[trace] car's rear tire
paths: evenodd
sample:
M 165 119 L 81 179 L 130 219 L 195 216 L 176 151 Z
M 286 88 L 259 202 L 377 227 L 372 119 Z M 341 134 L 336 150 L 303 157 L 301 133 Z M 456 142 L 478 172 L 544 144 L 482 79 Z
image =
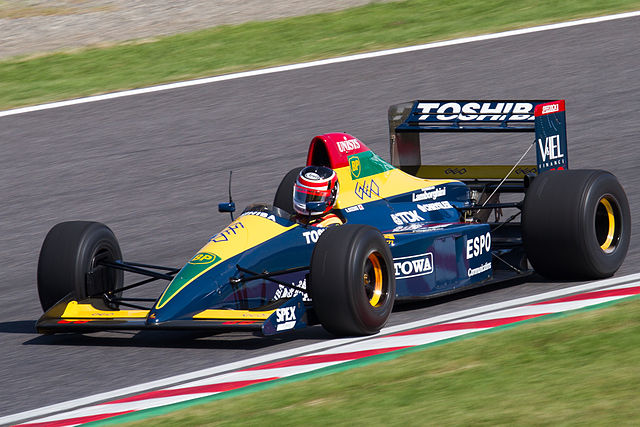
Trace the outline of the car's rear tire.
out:
M 294 185 L 299 174 L 303 167 L 298 167 L 289 171 L 282 180 L 278 188 L 274 199 L 273 206 L 281 209 L 292 215 L 296 214 L 293 204 L 293 191 Z
M 523 238 L 526 254 L 534 269 L 545 277 L 565 279 L 597 279 L 611 276 L 616 272 L 624 260 L 628 249 L 631 232 L 629 204 L 625 193 L 615 176 L 608 172 L 600 170 L 568 170 L 547 172 L 535 177 L 527 191 L 522 214 Z
M 339 336 L 368 335 L 377 333 L 385 325 L 392 310 L 395 297 L 395 279 L 391 252 L 382 234 L 375 228 L 367 225 L 348 224 L 327 228 L 319 238 L 312 255 L 310 274 L 310 291 L 315 312 L 320 322 L 327 331 Z
M 79 221 L 71 221 L 57 224 L 48 232 L 41 249 L 38 263 L 37 282 L 39 296 L 42 308 L 46 311 L 71 292 L 75 299 L 80 299 L 99 294 L 122 287 L 123 279 L 123 271 L 96 265 L 99 260 L 112 261 L 122 260 L 122 254 L 118 243 L 112 231 L 105 225 L 97 222 Z

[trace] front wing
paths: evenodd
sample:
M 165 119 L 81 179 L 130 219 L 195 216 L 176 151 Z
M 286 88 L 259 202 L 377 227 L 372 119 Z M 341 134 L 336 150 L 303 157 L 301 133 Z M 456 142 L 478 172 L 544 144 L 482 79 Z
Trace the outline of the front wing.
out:
M 289 330 L 304 328 L 308 325 L 306 309 L 302 299 L 303 295 L 299 294 L 289 299 L 279 301 L 276 307 L 265 310 L 249 310 L 211 309 L 196 313 L 189 318 L 160 322 L 155 322 L 148 310 L 111 309 L 106 307 L 102 299 L 93 298 L 77 301 L 69 294 L 45 313 L 36 323 L 37 332 L 44 334 L 66 332 L 84 333 L 111 330 L 178 330 L 249 331 L 260 332 L 264 335 L 271 335 Z

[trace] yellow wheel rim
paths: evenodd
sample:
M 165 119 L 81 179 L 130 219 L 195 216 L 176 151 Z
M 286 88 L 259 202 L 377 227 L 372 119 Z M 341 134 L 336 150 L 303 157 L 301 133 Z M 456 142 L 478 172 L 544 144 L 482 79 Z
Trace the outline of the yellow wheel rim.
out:
M 597 205 L 595 215 L 595 224 L 594 224 L 597 243 L 605 253 L 611 253 L 617 250 L 621 239 L 624 228 L 621 209 L 616 198 L 609 194 L 600 198 Z
M 379 305 L 383 297 L 383 283 L 384 285 L 383 271 L 380 262 L 376 253 L 372 253 L 368 257 L 365 265 L 365 269 L 363 279 L 365 290 L 371 306 L 375 307 Z
M 615 236 L 616 226 L 614 211 L 610 201 L 605 198 L 600 198 L 599 204 L 605 208 L 608 224 L 608 228 L 605 240 L 600 246 L 602 250 L 606 252 L 612 250 L 612 245 Z

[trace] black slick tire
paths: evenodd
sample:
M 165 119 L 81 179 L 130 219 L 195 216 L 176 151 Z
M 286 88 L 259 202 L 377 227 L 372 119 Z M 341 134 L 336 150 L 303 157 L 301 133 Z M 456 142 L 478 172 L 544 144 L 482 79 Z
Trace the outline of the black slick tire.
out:
M 294 185 L 299 174 L 303 167 L 298 167 L 289 171 L 282 180 L 276 192 L 274 199 L 273 206 L 281 209 L 292 215 L 296 214 L 293 205 L 293 191 Z
M 347 224 L 327 228 L 319 238 L 312 255 L 310 274 L 310 290 L 315 312 L 320 322 L 327 331 L 339 336 L 369 335 L 377 333 L 385 325 L 392 310 L 395 297 L 395 279 L 391 252 L 382 234 L 375 228 L 367 225 Z
M 47 311 L 61 299 L 70 293 L 78 300 L 122 287 L 123 279 L 123 271 L 96 265 L 100 260 L 111 261 L 122 260 L 122 254 L 118 243 L 112 231 L 105 225 L 97 222 L 79 221 L 71 221 L 57 224 L 48 233 L 43 243 L 39 256 L 37 277 L 38 293 L 43 310 Z
M 545 277 L 572 280 L 605 278 L 614 275 L 624 260 L 628 249 L 631 232 L 630 210 L 626 194 L 614 175 L 603 170 L 568 170 L 545 172 L 534 179 L 526 194 L 522 215 L 523 238 L 526 254 L 534 269 Z

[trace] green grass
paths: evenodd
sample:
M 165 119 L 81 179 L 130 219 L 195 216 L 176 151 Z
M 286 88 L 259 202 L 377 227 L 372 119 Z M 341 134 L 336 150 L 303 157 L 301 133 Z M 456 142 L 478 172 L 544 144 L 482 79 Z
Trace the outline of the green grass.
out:
M 403 355 L 395 360 L 373 364 L 344 372 L 281 385 L 257 392 L 211 402 L 128 425 L 181 426 L 276 425 L 487 425 L 637 425 L 640 419 L 640 301 L 636 298 L 605 308 L 538 322 L 533 322 Z
M 590 16 L 640 9 L 640 0 L 493 0 L 481 2 L 474 0 L 412 0 L 398 3 L 374 4 L 339 12 L 233 26 L 224 26 L 192 33 L 162 38 L 151 42 L 131 42 L 109 47 L 54 54 L 33 58 L 14 58 L 0 62 L 0 109 L 33 104 L 155 84 L 342 55 L 517 28 Z

